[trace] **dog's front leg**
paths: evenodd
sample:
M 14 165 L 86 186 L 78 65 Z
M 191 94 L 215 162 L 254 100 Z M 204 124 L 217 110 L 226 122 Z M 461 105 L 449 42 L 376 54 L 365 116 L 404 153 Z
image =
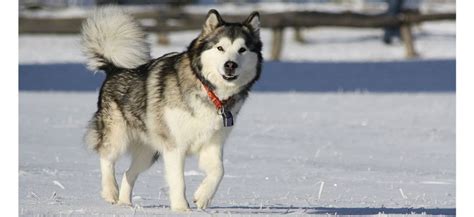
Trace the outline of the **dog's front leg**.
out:
M 189 206 L 185 196 L 184 166 L 185 158 L 185 152 L 176 147 L 171 150 L 167 150 L 163 151 L 163 157 L 165 169 L 165 173 L 166 178 L 169 188 L 169 192 L 170 206 L 172 211 L 190 211 Z
M 210 203 L 211 199 L 212 199 L 223 176 L 224 172 L 222 160 L 222 146 L 219 144 L 211 144 L 213 145 L 204 146 L 201 150 L 199 154 L 199 165 L 202 170 L 206 173 L 206 176 L 198 188 L 194 195 L 194 202 L 198 209 L 205 209 Z

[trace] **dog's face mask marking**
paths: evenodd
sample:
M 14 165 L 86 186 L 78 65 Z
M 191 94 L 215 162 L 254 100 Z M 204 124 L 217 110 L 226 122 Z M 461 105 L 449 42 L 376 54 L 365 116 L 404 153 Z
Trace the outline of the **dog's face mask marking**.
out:
M 203 68 L 204 76 L 208 78 L 212 82 L 216 82 L 223 83 L 227 85 L 235 85 L 244 84 L 250 81 L 256 75 L 256 66 L 258 62 L 258 57 L 256 53 L 249 50 L 247 47 L 243 38 L 238 38 L 232 41 L 229 37 L 223 37 L 216 44 L 202 53 L 201 58 Z
M 204 77 L 217 86 L 242 86 L 254 79 L 257 73 L 257 66 L 259 63 L 259 53 L 261 49 L 261 44 L 259 34 L 260 22 L 258 13 L 252 13 L 247 20 L 242 23 L 225 23 L 217 12 L 211 11 L 208 16 L 204 25 L 202 33 L 205 43 L 204 50 L 201 54 L 202 73 Z

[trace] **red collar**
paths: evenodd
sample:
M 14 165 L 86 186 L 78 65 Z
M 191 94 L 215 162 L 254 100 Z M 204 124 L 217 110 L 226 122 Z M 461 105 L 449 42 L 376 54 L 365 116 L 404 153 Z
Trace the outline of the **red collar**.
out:
M 233 116 L 231 111 L 226 110 L 225 106 L 224 108 L 224 103 L 227 102 L 234 100 L 231 97 L 224 102 L 222 102 L 210 88 L 203 83 L 204 84 L 202 84 L 207 93 L 210 100 L 212 101 L 215 106 L 217 110 L 217 113 L 222 116 L 223 124 L 224 127 L 230 127 L 234 125 L 234 121 Z
M 206 91 L 210 100 L 212 101 L 218 111 L 220 111 L 223 107 L 223 103 L 215 94 L 210 88 L 203 83 L 202 84 Z

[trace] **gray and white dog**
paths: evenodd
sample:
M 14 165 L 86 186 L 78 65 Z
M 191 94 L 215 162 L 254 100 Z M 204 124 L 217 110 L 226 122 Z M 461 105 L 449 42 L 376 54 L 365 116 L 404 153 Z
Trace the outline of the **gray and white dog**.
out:
M 223 176 L 223 145 L 232 128 L 234 118 L 239 112 L 252 86 L 260 76 L 262 60 L 262 43 L 259 36 L 260 20 L 258 12 L 253 12 L 243 23 L 232 23 L 224 21 L 216 10 L 210 10 L 207 16 L 201 32 L 190 44 L 186 51 L 179 53 L 170 53 L 156 59 L 150 58 L 150 49 L 144 33 L 137 22 L 131 16 L 117 8 L 106 7 L 97 10 L 83 25 L 82 32 L 84 51 L 88 58 L 88 67 L 93 70 L 105 70 L 106 78 L 101 87 L 97 105 L 98 109 L 89 124 L 85 139 L 88 146 L 99 153 L 102 178 L 102 196 L 107 202 L 130 205 L 133 186 L 139 174 L 147 169 L 161 156 L 164 162 L 166 180 L 169 186 L 170 207 L 174 211 L 188 211 L 189 207 L 185 193 L 184 168 L 185 156 L 195 153 L 199 158 L 199 166 L 205 172 L 206 176 L 194 194 L 194 201 L 198 209 L 206 209 L 213 197 Z M 115 176 L 115 161 L 125 153 L 130 153 L 132 157 L 131 165 L 125 173 L 119 191 Z

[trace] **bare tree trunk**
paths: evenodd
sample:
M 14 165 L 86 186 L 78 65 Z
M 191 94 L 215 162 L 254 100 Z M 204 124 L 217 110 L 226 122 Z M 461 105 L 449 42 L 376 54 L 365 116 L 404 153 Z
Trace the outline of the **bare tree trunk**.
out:
M 406 53 L 406 57 L 409 58 L 414 58 L 418 56 L 414 46 L 413 37 L 411 27 L 411 25 L 405 24 L 400 27 L 401 36 L 405 46 Z
M 299 27 L 295 27 L 294 30 L 294 40 L 299 43 L 304 44 L 306 42 L 304 38 L 302 33 L 302 29 Z
M 273 28 L 272 44 L 271 59 L 274 60 L 280 60 L 283 43 L 283 37 L 284 29 L 281 27 L 277 27 L 279 28 Z
M 168 33 L 163 32 L 159 32 L 161 33 L 158 33 L 158 39 L 157 43 L 160 45 L 169 45 L 170 43 L 169 37 Z

